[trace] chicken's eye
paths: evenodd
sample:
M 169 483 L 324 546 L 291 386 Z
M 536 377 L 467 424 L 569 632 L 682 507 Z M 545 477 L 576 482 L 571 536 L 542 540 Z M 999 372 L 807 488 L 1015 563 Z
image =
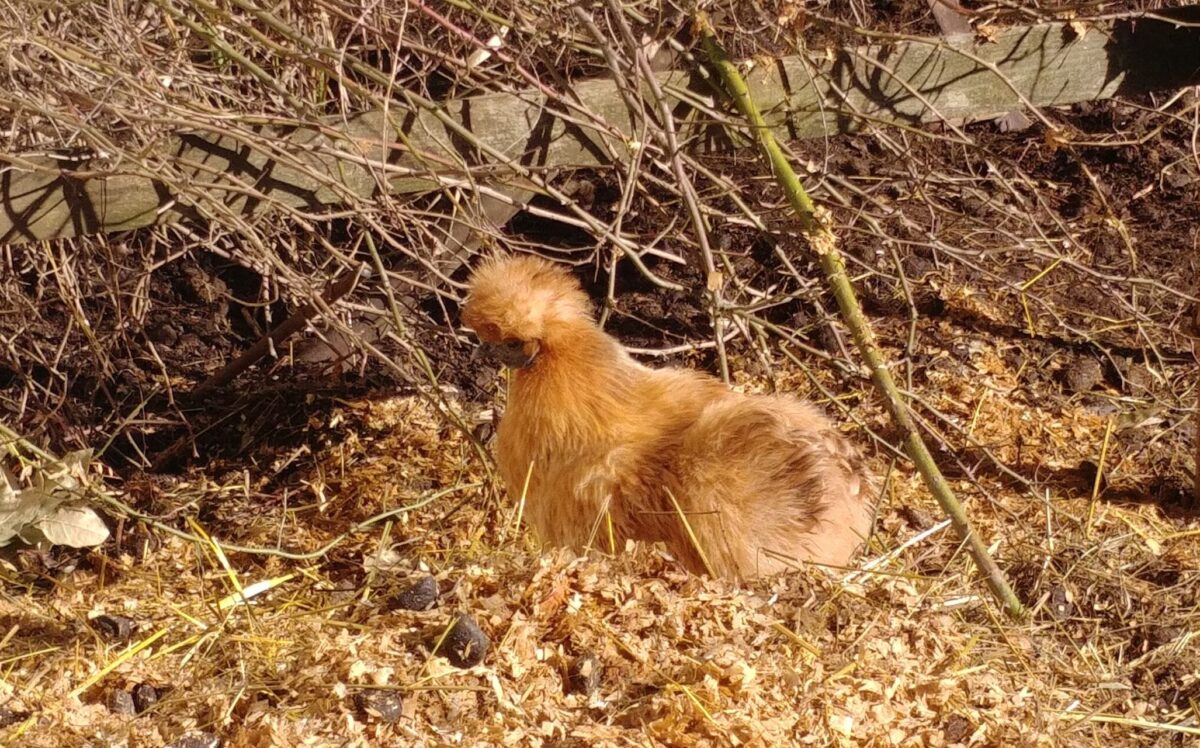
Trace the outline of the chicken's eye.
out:
M 508 365 L 515 365 L 511 362 L 525 362 L 518 365 L 520 366 L 527 365 L 529 357 L 525 341 L 514 339 L 504 339 L 497 347 L 502 360 Z

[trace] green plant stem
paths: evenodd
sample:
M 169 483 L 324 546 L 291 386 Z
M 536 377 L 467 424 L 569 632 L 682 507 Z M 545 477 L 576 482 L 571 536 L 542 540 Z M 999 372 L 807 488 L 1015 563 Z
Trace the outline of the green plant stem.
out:
M 861 310 L 831 230 L 828 212 L 814 205 L 760 113 L 741 74 L 717 41 L 707 17 L 701 15 L 696 20 L 708 62 L 716 72 L 729 96 L 749 123 L 754 137 L 798 218 L 801 228 L 831 285 L 843 319 L 869 368 L 874 382 L 891 417 L 903 434 L 903 447 L 941 507 L 985 579 L 992 593 L 1010 617 L 1018 620 L 1024 617 L 1026 610 L 988 551 L 985 543 L 972 529 L 965 510 L 942 474 L 922 438 L 879 350 L 872 331 Z

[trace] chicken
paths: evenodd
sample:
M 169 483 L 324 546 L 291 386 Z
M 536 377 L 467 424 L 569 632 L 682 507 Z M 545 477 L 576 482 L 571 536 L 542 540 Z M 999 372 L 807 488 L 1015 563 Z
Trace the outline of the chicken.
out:
M 575 548 L 623 548 L 627 539 L 662 542 L 687 569 L 741 580 L 774 573 L 806 561 L 835 566 L 846 566 L 865 542 L 873 521 L 873 490 L 862 472 L 859 453 L 816 408 L 793 397 L 739 394 L 707 374 L 676 368 L 653 369 L 636 361 L 594 322 L 590 302 L 577 281 L 563 267 L 537 257 L 495 257 L 473 273 L 462 319 L 503 364 L 515 370 L 507 406 L 497 430 L 499 472 L 511 496 L 524 500 L 526 516 L 544 543 Z

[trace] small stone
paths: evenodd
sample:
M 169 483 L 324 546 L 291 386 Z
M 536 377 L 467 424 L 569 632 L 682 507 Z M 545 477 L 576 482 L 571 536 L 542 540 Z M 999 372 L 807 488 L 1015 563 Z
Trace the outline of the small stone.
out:
M 947 719 L 943 729 L 944 740 L 949 743 L 958 743 L 964 741 L 971 733 L 971 723 L 961 715 L 953 714 Z
M 0 728 L 4 728 L 23 721 L 29 718 L 31 714 L 29 711 L 4 707 L 0 709 Z
M 136 709 L 137 713 L 141 714 L 154 706 L 157 702 L 159 697 L 158 690 L 150 684 L 146 683 L 141 683 L 134 688 L 132 692 L 133 703 Z
M 460 614 L 435 650 L 435 654 L 443 655 L 454 667 L 465 668 L 472 667 L 482 662 L 490 646 L 490 640 L 470 615 Z
M 568 670 L 567 683 L 567 693 L 581 694 L 590 696 L 599 687 L 602 677 L 602 666 L 597 658 L 589 654 L 578 657 L 571 664 Z
M 1092 358 L 1082 358 L 1067 366 L 1062 373 L 1062 379 L 1065 389 L 1071 393 L 1079 393 L 1088 392 L 1103 379 L 1104 370 L 1100 362 Z
M 914 529 L 918 531 L 923 531 L 934 525 L 935 523 L 931 516 L 926 512 L 918 508 L 905 505 L 898 508 L 897 513 Z
M 403 590 L 392 598 L 389 605 L 390 609 L 397 610 L 425 611 L 430 609 L 436 605 L 439 595 L 439 589 L 437 581 L 433 576 L 426 576 Z
M 840 351 L 839 337 L 833 328 L 830 324 L 825 324 L 820 326 L 816 332 L 816 341 L 820 347 L 827 352 L 836 353 Z
M 219 748 L 221 744 L 220 738 L 209 733 L 195 733 L 183 736 L 167 744 L 164 748 Z
M 130 639 L 137 626 L 133 620 L 120 616 L 103 614 L 90 620 L 91 624 L 102 637 L 111 642 L 124 642 Z
M 133 715 L 137 713 L 133 696 L 127 691 L 123 689 L 113 689 L 108 692 L 106 703 L 108 710 L 114 714 L 127 715 Z
M 146 331 L 147 337 L 152 341 L 169 347 L 179 340 L 180 332 L 174 325 L 168 323 L 163 324 L 154 324 L 147 326 Z
M 1186 631 L 1181 626 L 1161 624 L 1154 624 L 1147 627 L 1146 642 L 1150 648 L 1155 649 L 1166 645 L 1172 642 Z
M 376 720 L 386 723 L 394 723 L 402 717 L 402 700 L 399 692 L 392 690 L 376 689 L 360 690 L 354 697 L 355 704 L 363 713 Z
M 1060 585 L 1055 585 L 1050 592 L 1048 603 L 1048 608 L 1052 617 L 1061 621 L 1071 618 L 1074 613 L 1074 608 L 1069 591 L 1064 587 Z
M 1196 180 L 1196 176 L 1185 168 L 1171 167 L 1163 170 L 1163 174 L 1168 185 L 1173 188 L 1178 189 L 1184 188 Z

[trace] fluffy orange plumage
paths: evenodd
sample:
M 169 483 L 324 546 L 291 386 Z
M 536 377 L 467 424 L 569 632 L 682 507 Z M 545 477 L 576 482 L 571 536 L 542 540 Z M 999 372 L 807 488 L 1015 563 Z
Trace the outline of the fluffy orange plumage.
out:
M 590 302 L 575 279 L 561 267 L 536 257 L 515 257 L 490 260 L 474 272 L 462 319 L 504 363 L 517 369 L 498 431 L 498 467 L 511 495 L 525 495 L 526 515 L 544 542 L 573 548 L 623 546 L 626 539 L 663 542 L 689 570 L 745 579 L 779 571 L 802 561 L 841 566 L 847 564 L 866 540 L 873 518 L 871 483 L 861 474 L 858 453 L 817 409 L 792 397 L 738 394 L 710 375 L 682 369 L 652 369 L 635 361 L 593 321 Z

